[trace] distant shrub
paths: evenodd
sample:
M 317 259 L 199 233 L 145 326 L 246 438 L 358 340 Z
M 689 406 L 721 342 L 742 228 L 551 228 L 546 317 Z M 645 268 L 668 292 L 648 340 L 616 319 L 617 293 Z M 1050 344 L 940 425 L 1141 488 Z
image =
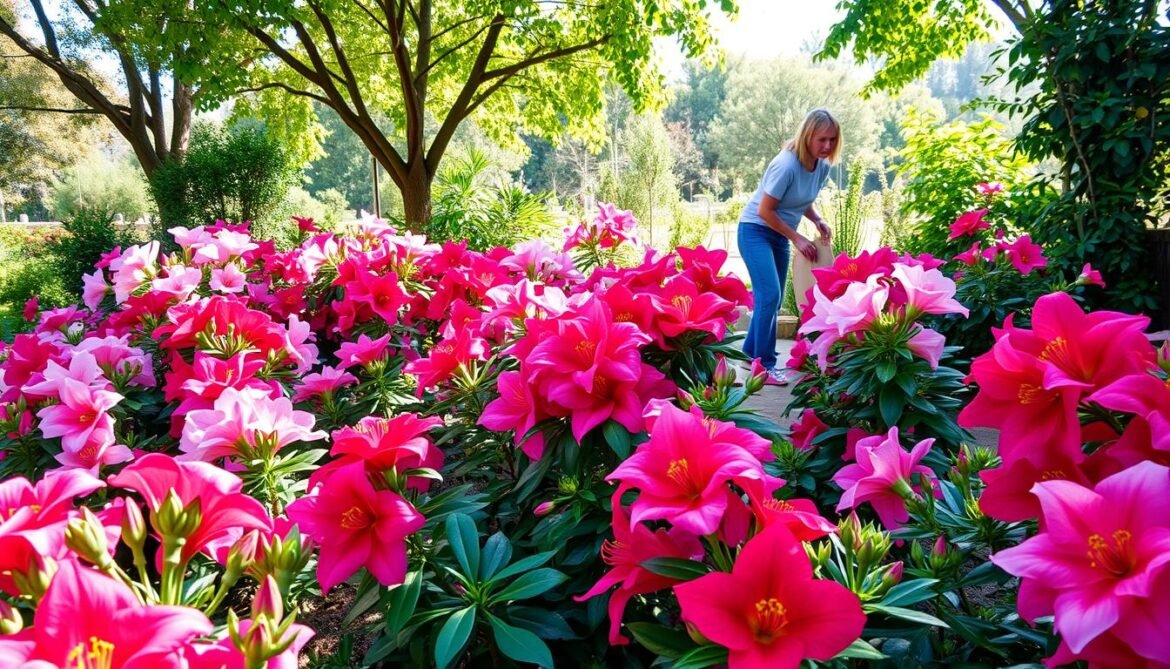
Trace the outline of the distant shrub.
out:
M 123 161 L 115 162 L 95 158 L 80 163 L 65 170 L 62 179 L 51 188 L 49 198 L 52 214 L 58 220 L 74 219 L 83 212 L 96 209 L 122 214 L 127 221 L 134 221 L 147 215 L 154 210 L 148 185 L 140 169 L 136 165 Z

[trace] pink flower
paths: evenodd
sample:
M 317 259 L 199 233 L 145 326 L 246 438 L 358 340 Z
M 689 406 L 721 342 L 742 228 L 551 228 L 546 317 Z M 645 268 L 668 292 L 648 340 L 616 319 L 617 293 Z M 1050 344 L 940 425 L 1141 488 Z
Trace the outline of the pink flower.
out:
M 923 266 L 910 266 L 896 262 L 891 273 L 905 291 L 907 315 L 914 319 L 920 314 L 945 314 L 958 313 L 965 317 L 969 315 L 969 310 L 953 298 L 956 288 L 955 282 L 945 276 L 937 269 L 924 270 Z
M 1170 560 L 1170 498 L 1165 493 L 1170 484 L 1170 468 L 1145 461 L 1099 482 L 1092 490 L 1071 481 L 1045 481 L 1032 488 L 1042 507 L 1042 532 L 1018 546 L 993 554 L 992 562 L 1023 580 L 1019 597 L 1020 614 L 1029 621 L 1043 615 L 1055 615 L 1054 626 L 1073 653 L 1079 653 L 1094 640 L 1109 631 L 1140 651 L 1157 652 L 1151 659 L 1164 659 L 1170 651 L 1170 622 L 1161 606 L 1152 611 L 1140 609 L 1140 604 L 1153 595 L 1154 581 Z
M 306 375 L 296 387 L 293 398 L 293 402 L 299 402 L 328 393 L 333 393 L 342 388 L 357 383 L 357 378 L 351 374 L 335 367 L 323 366 L 319 372 Z
M 934 476 L 930 469 L 918 464 L 934 444 L 934 439 L 926 439 L 916 444 L 910 452 L 905 451 L 899 441 L 898 429 L 895 425 L 886 435 L 878 435 L 860 440 L 856 446 L 857 463 L 843 467 L 832 480 L 844 490 L 837 507 L 838 512 L 856 507 L 865 502 L 869 502 L 887 529 L 895 530 L 910 518 L 905 505 L 905 496 L 912 492 L 911 477 L 916 473 L 925 478 Z
M 712 420 L 669 406 L 664 406 L 656 421 L 650 439 L 638 447 L 635 453 L 616 468 L 605 480 L 622 482 L 619 490 L 635 488 L 641 492 L 631 507 L 631 521 L 665 520 L 694 534 L 706 535 L 717 531 L 730 505 L 743 504 L 726 484 L 734 481 L 740 488 L 769 493 L 783 485 L 783 481 L 765 473 L 759 459 L 733 442 L 712 440 L 710 427 Z
M 225 636 L 213 644 L 203 643 L 192 643 L 183 658 L 187 660 L 186 669 L 246 669 L 248 665 L 244 654 L 235 645 L 230 636 Z M 297 669 L 301 650 L 315 635 L 315 631 L 304 625 L 293 623 L 285 632 L 280 642 L 291 641 L 287 649 L 275 657 L 269 659 L 264 665 L 265 669 Z M 239 621 L 238 630 L 242 638 L 248 639 L 253 626 L 253 621 L 250 617 Z M 272 639 L 274 646 L 279 640 Z
M 82 278 L 83 282 L 83 287 L 82 302 L 92 311 L 96 311 L 104 297 L 111 292 L 111 288 L 106 282 L 103 273 L 99 269 L 90 274 L 84 274 Z
M 434 445 L 428 435 L 429 431 L 443 424 L 439 417 L 422 417 L 413 413 L 403 413 L 388 419 L 375 416 L 365 416 L 356 426 L 338 429 L 332 433 L 333 447 L 329 453 L 338 458 L 320 468 L 309 477 L 310 489 L 327 479 L 335 470 L 355 462 L 363 462 L 371 476 L 380 477 L 385 470 L 396 469 L 400 473 L 419 468 L 441 469 L 444 457 L 442 451 Z M 412 478 L 409 485 L 423 491 L 429 487 L 430 479 Z
M 909 350 L 929 363 L 932 369 L 937 369 L 940 359 L 944 352 L 946 341 L 943 335 L 929 328 L 921 327 L 910 339 L 907 343 Z
M 960 215 L 950 227 L 950 233 L 948 240 L 956 239 L 990 227 L 989 222 L 984 219 L 989 210 L 985 208 L 980 210 L 970 211 Z
M 983 256 L 980 242 L 976 241 L 972 245 L 966 252 L 955 255 L 953 259 L 968 266 L 974 266 Z
M 610 621 L 609 640 L 610 645 L 625 645 L 629 642 L 620 632 L 624 610 L 631 597 L 658 591 L 676 584 L 678 580 L 656 574 L 641 566 L 644 561 L 654 558 L 700 559 L 704 551 L 697 537 L 679 528 L 651 530 L 641 523 L 631 523 L 628 514 L 619 504 L 614 503 L 612 527 L 615 537 L 603 543 L 601 553 L 603 561 L 611 568 L 588 592 L 573 599 L 581 602 L 606 592 L 615 584 L 619 586 L 609 597 L 608 612 Z
M 116 302 L 120 304 L 126 301 L 134 291 L 138 289 L 146 279 L 152 278 L 157 270 L 157 259 L 159 251 L 159 244 L 156 240 L 145 245 L 135 245 L 130 247 L 120 256 L 108 265 L 113 275 L 113 284 Z
M 1156 375 L 1150 371 L 1128 374 L 1092 394 L 1089 399 L 1106 408 L 1132 414 L 1136 417 L 1131 422 L 1131 428 L 1134 422 L 1145 422 L 1151 435 L 1150 444 L 1155 450 L 1170 452 L 1170 386 L 1164 378 Z
M 110 485 L 135 491 L 142 495 L 151 511 L 156 512 L 172 489 L 185 507 L 198 499 L 201 512 L 201 524 L 187 539 L 182 551 L 183 560 L 187 561 L 198 552 L 205 552 L 222 564 L 231 545 L 250 529 L 270 531 L 272 522 L 266 511 L 257 500 L 241 492 L 242 482 L 237 476 L 211 464 L 202 462 L 179 462 L 164 454 L 154 453 L 145 455 L 108 480 Z
M 1079 285 L 1093 285 L 1103 287 L 1106 285 L 1100 272 L 1092 268 L 1091 264 L 1085 263 L 1075 282 Z
M 39 311 L 38 300 L 36 294 L 26 301 L 22 311 L 23 318 L 30 323 L 35 321 Z
M 76 667 L 110 669 L 180 668 L 185 666 L 180 653 L 194 638 L 211 633 L 213 626 L 204 614 L 196 609 L 178 606 L 143 606 L 127 585 L 72 561 L 63 561 L 35 612 L 33 627 L 17 634 L 0 638 L 0 665 L 8 667 Z
M 497 381 L 497 388 L 499 396 L 488 404 L 478 420 L 479 424 L 491 430 L 503 432 L 511 430 L 515 431 L 514 441 L 531 459 L 538 459 L 543 455 L 544 443 L 542 435 L 537 434 L 527 439 L 523 438 L 538 421 L 548 416 L 546 412 L 540 411 L 538 399 L 533 395 L 531 386 L 524 381 L 520 373 L 509 371 L 500 374 Z
M 876 252 L 863 251 L 853 258 L 843 253 L 836 257 L 832 266 L 813 270 L 816 284 L 829 299 L 835 299 L 843 295 L 851 283 L 865 283 L 869 277 L 875 274 L 882 276 L 888 275 L 897 256 L 893 250 L 888 247 L 881 247 Z
M 458 369 L 467 367 L 474 361 L 482 361 L 487 359 L 487 342 L 474 334 L 471 329 L 466 327 L 461 329 L 452 337 L 444 338 L 433 347 L 427 356 L 411 362 L 406 365 L 404 372 L 416 375 L 418 379 L 417 391 L 420 398 L 426 388 L 433 387 L 451 378 Z
M 1014 242 L 1004 246 L 1010 262 L 1021 274 L 1027 275 L 1034 269 L 1047 268 L 1048 261 L 1043 255 L 1043 249 L 1037 244 L 1033 243 L 1029 235 L 1023 235 Z
M 37 414 L 41 419 L 38 427 L 46 437 L 62 437 L 62 456 L 72 466 L 90 467 L 100 464 L 113 464 L 130 459 L 130 452 L 124 447 L 114 447 L 113 419 L 107 412 L 122 399 L 122 395 L 109 391 L 92 388 L 70 378 L 65 378 L 60 381 L 59 391 L 62 403 L 41 409 Z
M 812 569 L 802 544 L 781 524 L 766 529 L 748 542 L 739 554 L 731 573 L 714 572 L 674 587 L 684 620 L 693 625 L 702 635 L 729 649 L 728 669 L 797 669 L 805 658 L 827 661 L 846 648 L 861 635 L 866 619 L 858 599 L 842 585 L 834 582 L 814 579 Z
M 393 585 L 403 582 L 408 562 L 405 537 L 421 529 L 426 519 L 401 496 L 388 490 L 376 490 L 370 483 L 363 463 L 355 462 L 338 469 L 308 496 L 297 499 L 287 509 L 287 516 L 299 525 L 319 546 L 317 574 L 322 591 L 326 593 L 335 585 L 347 579 L 364 565 L 381 585 Z
M 991 182 L 983 182 L 976 184 L 975 188 L 978 193 L 983 196 L 994 196 L 1004 191 L 1004 185 L 1000 182 L 995 181 Z
M 225 293 L 242 293 L 246 286 L 246 275 L 235 263 L 230 263 L 222 268 L 216 268 L 211 270 L 211 278 L 209 283 L 210 289 Z
M 760 500 L 752 499 L 752 510 L 761 528 L 766 528 L 773 524 L 782 524 L 801 542 L 811 542 L 836 531 L 838 526 L 822 517 L 818 510 L 815 503 L 806 499 L 797 499 L 781 500 L 769 495 Z
M 184 301 L 194 293 L 202 281 L 203 276 L 202 269 L 180 265 L 167 265 L 166 270 L 166 277 L 154 278 L 151 284 L 153 290 L 158 293 L 169 295 L 180 301 Z
M 291 219 L 296 222 L 300 231 L 312 233 L 315 232 L 319 232 L 320 230 L 315 223 L 313 218 L 309 217 L 304 217 L 292 216 Z
M 267 392 L 254 388 L 226 388 L 216 400 L 213 409 L 192 411 L 187 414 L 180 444 L 181 460 L 199 460 L 210 462 L 226 457 L 235 457 L 245 454 L 243 449 L 253 449 L 274 454 L 292 442 L 323 440 L 328 435 L 322 431 L 313 430 L 315 419 L 313 414 L 293 409 L 292 401 L 284 397 L 273 399 Z
M 358 342 L 343 342 L 337 352 L 337 356 L 341 364 L 337 367 L 343 370 L 355 365 L 364 365 L 382 358 L 386 353 L 390 335 L 388 334 L 373 341 L 366 334 L 359 335 Z
M 109 388 L 109 383 L 103 374 L 94 355 L 78 348 L 69 359 L 67 368 L 52 360 L 48 361 L 43 373 L 43 380 L 37 383 L 25 385 L 21 389 L 26 396 L 59 398 L 64 379 L 68 379 L 96 390 L 103 390 Z
M 829 428 L 816 414 L 812 408 L 806 408 L 791 428 L 790 439 L 794 446 L 803 450 L 815 449 L 814 440 Z

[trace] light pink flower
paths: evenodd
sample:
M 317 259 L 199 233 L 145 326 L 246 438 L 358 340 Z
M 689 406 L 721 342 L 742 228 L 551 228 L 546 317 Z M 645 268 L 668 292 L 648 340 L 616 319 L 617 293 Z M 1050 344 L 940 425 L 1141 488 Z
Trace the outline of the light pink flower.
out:
M 216 268 L 211 270 L 211 278 L 209 283 L 210 289 L 225 293 L 240 293 L 245 289 L 246 279 L 246 275 L 235 263 L 230 263 L 222 268 Z
M 194 267 L 189 267 L 182 265 L 167 265 L 166 270 L 166 277 L 153 278 L 152 289 L 156 292 L 172 296 L 180 301 L 184 301 L 194 293 L 202 281 L 203 275 L 202 270 Z
M 1004 191 L 1004 184 L 1000 182 L 995 181 L 991 182 L 983 182 L 976 184 L 975 188 L 978 193 L 983 196 L 994 196 Z
M 159 244 L 156 240 L 145 245 L 135 245 L 130 247 L 120 256 L 111 262 L 109 267 L 113 275 L 113 284 L 116 302 L 120 304 L 126 301 L 132 292 L 136 290 L 147 280 L 153 277 L 157 270 L 157 261 L 159 250 Z
M 95 389 L 71 378 L 62 378 L 58 387 L 61 403 L 43 408 L 36 414 L 42 419 L 38 427 L 46 437 L 61 437 L 63 450 L 76 454 L 89 443 L 94 443 L 100 448 L 114 444 L 113 421 L 107 411 L 124 398 L 120 395 L 111 391 Z
M 915 318 L 920 314 L 944 314 L 957 313 L 967 317 L 969 313 L 968 309 L 953 299 L 956 289 L 955 282 L 941 273 L 938 269 L 925 270 L 922 266 L 911 266 L 896 262 L 890 275 L 899 282 L 906 294 L 906 306 L 908 315 Z
M 356 383 L 358 379 L 353 375 L 338 368 L 324 365 L 319 372 L 305 375 L 297 386 L 293 398 L 293 402 L 298 402 L 327 393 L 332 393 L 343 387 Z
M 220 458 L 238 456 L 244 447 L 257 448 L 274 453 L 293 442 L 321 440 L 327 436 L 326 432 L 313 430 L 315 417 L 310 413 L 293 409 L 292 402 L 284 397 L 273 399 L 267 392 L 254 388 L 237 389 L 228 387 L 216 400 L 213 409 L 192 411 L 187 414 L 180 443 L 183 454 L 178 459 L 212 462 Z
M 96 270 L 92 273 L 82 275 L 83 287 L 82 302 L 92 311 L 96 311 L 104 297 L 112 290 L 106 282 L 102 270 Z
M 937 369 L 941 357 L 944 352 L 946 340 L 943 335 L 929 328 L 922 327 L 907 341 L 907 346 L 911 352 L 928 361 L 932 369 Z

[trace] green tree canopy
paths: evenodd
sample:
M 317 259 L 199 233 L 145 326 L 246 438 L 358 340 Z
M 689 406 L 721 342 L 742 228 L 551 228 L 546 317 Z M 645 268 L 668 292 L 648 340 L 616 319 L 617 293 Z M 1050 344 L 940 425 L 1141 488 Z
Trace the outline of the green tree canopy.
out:
M 833 67 L 814 67 L 793 59 L 779 59 L 761 63 L 745 63 L 732 68 L 728 78 L 726 99 L 710 128 L 710 139 L 721 173 L 721 178 L 739 182 L 742 189 L 754 188 L 768 162 L 796 132 L 797 127 L 809 110 L 819 107 L 828 107 L 842 125 L 844 151 L 849 155 L 868 154 L 876 150 L 877 124 L 871 105 L 858 97 L 859 82 L 853 82 L 844 70 Z
M 611 0 L 596 3 L 501 0 L 306 0 L 222 0 L 197 3 L 204 25 L 229 25 L 250 36 L 265 55 L 250 61 L 245 73 L 251 91 L 276 91 L 316 100 L 333 109 L 383 166 L 403 194 L 407 222 L 417 224 L 429 216 L 431 183 L 459 125 L 473 117 L 488 137 L 501 142 L 515 136 L 516 130 L 555 137 L 564 131 L 601 143 L 605 82 L 619 83 L 641 109 L 661 104 L 663 78 L 651 56 L 654 37 L 674 35 L 688 56 L 701 57 L 713 45 L 708 20 L 714 11 L 735 12 L 734 0 Z M 221 92 L 224 97 L 238 91 L 231 76 Z M 134 4 L 149 6 L 160 0 L 132 0 Z

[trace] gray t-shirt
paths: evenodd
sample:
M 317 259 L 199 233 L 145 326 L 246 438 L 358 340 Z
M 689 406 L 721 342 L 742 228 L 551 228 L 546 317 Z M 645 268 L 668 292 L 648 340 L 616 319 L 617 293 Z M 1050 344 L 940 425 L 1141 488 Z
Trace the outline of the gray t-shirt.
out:
M 776 212 L 783 222 L 793 228 L 798 227 L 804 212 L 815 200 L 828 178 L 830 165 L 828 161 L 818 159 L 815 168 L 810 172 L 802 166 L 794 152 L 787 150 L 783 150 L 772 159 L 764 173 L 761 183 L 742 211 L 739 221 L 761 225 L 767 225 L 757 212 L 764 193 L 768 194 L 778 201 Z

